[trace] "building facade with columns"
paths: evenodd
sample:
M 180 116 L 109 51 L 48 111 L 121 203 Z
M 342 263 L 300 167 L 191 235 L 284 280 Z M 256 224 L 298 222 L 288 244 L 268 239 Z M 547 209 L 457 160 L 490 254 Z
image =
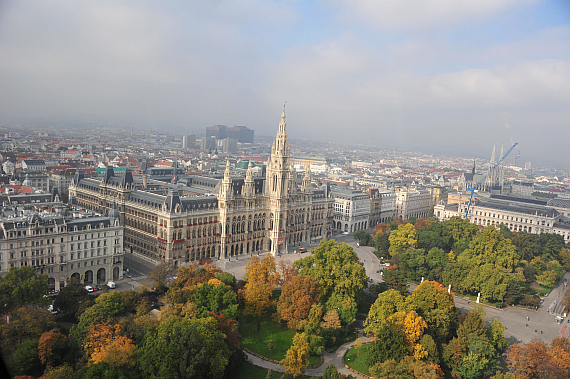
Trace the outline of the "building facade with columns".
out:
M 126 252 L 132 252 L 155 262 L 166 262 L 176 265 L 194 261 L 204 262 L 210 259 L 222 259 L 247 254 L 266 252 L 276 255 L 292 252 L 294 246 L 311 239 L 327 238 L 331 233 L 334 201 L 326 187 L 313 187 L 310 170 L 306 171 L 304 177 L 297 179 L 290 156 L 284 111 L 268 161 L 265 178 L 255 177 L 250 163 L 245 178 L 233 178 L 228 160 L 223 179 L 206 178 L 217 183 L 210 193 L 200 196 L 181 196 L 177 186 L 150 180 L 145 174 L 140 181 L 129 172 L 120 177 L 115 177 L 110 166 L 101 180 L 86 178 L 79 173 L 70 186 L 70 198 L 80 206 L 100 212 L 110 209 L 115 204 L 125 226 L 124 247 Z

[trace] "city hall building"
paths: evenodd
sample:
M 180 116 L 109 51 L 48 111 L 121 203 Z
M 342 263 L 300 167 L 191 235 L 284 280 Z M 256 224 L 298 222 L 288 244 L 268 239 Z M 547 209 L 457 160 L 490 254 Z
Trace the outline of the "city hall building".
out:
M 265 178 L 254 177 L 251 162 L 244 178 L 232 178 L 228 160 L 223 179 L 205 178 L 201 181 L 210 185 L 203 195 L 189 195 L 200 193 L 201 188 L 184 188 L 173 179 L 172 184 L 149 179 L 144 171 L 141 178 L 134 177 L 130 171 L 121 176 L 115 176 L 112 168 L 108 167 L 102 179 L 85 178 L 79 170 L 69 189 L 71 201 L 82 207 L 104 214 L 115 206 L 125 227 L 124 246 L 126 252 L 131 252 L 156 262 L 162 261 L 176 265 L 185 262 L 227 258 L 257 252 L 270 252 L 273 256 L 293 252 L 294 246 L 311 239 L 325 238 L 331 234 L 334 200 L 327 186 L 313 188 L 310 170 L 306 170 L 303 179 L 297 182 L 288 144 L 284 110 L 268 161 Z M 195 178 L 190 182 L 201 182 Z

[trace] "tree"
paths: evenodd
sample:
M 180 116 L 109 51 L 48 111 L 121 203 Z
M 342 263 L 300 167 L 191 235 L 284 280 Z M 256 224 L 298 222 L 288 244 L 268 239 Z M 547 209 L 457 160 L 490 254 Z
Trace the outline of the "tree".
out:
M 11 310 L 27 305 L 36 305 L 40 307 L 46 307 L 50 300 L 43 296 L 47 294 L 47 286 L 48 274 L 38 274 L 32 266 L 25 266 L 20 268 L 12 267 L 4 276 L 0 276 L 0 303 L 4 308 L 4 313 Z
M 499 320 L 495 319 L 490 324 L 487 330 L 487 337 L 489 341 L 495 348 L 498 352 L 502 352 L 509 345 L 507 340 L 504 336 L 504 330 L 506 329 Z
M 361 348 L 363 344 L 361 339 L 357 337 L 354 343 L 353 347 L 357 349 L 358 352 L 357 353 L 358 357 L 360 354 L 360 348 Z
M 286 259 L 281 259 L 278 264 L 278 271 L 280 275 L 282 283 L 282 285 L 284 285 L 290 281 L 296 274 L 291 261 Z
M 293 343 L 287 352 L 285 358 L 279 362 L 280 365 L 286 367 L 286 374 L 291 374 L 295 377 L 299 375 L 304 375 L 305 369 L 308 365 L 309 351 L 309 342 L 306 333 L 296 333 L 293 339 Z
M 56 325 L 51 318 L 51 314 L 45 309 L 30 305 L 26 305 L 12 311 L 10 315 L 10 323 L 0 323 L 0 338 L 2 350 L 10 350 L 15 346 L 28 339 L 38 339 L 44 332 L 52 329 Z
M 278 301 L 277 306 L 276 317 L 280 320 L 286 322 L 288 327 L 294 329 L 302 329 L 304 326 L 302 322 L 309 316 L 309 312 L 313 304 L 319 303 L 320 297 L 320 287 L 316 280 L 309 276 L 303 275 L 298 275 L 282 286 L 281 294 Z
M 74 371 L 74 370 L 70 365 L 67 364 L 60 366 L 46 369 L 42 378 L 49 379 L 73 379 Z
M 173 316 L 160 323 L 156 330 L 149 330 L 146 334 L 140 348 L 140 353 L 136 356 L 143 375 L 151 379 L 168 378 L 222 378 L 231 353 L 225 342 L 224 336 L 217 328 L 216 321 L 213 317 L 194 319 L 184 318 Z
M 222 272 L 214 275 L 217 279 L 221 281 L 225 284 L 233 288 L 236 284 L 236 279 L 234 275 L 228 272 Z
M 96 364 L 102 362 L 108 363 L 109 365 L 117 367 L 132 367 L 135 363 L 134 354 L 135 356 L 136 347 L 130 339 L 123 335 L 120 325 L 116 324 L 92 324 L 89 328 L 84 345 L 83 345 L 88 355 L 91 362 Z
M 381 231 L 380 231 L 375 234 L 373 241 L 375 244 L 376 249 L 379 255 L 377 256 L 381 257 L 383 256 L 387 258 L 390 253 L 389 254 L 389 249 L 390 245 L 389 238 L 388 234 L 385 233 Z
M 520 256 L 516 253 L 516 249 L 509 239 L 505 239 L 499 230 L 493 225 L 489 225 L 482 231 L 476 234 L 469 244 L 469 247 L 458 256 L 458 261 L 469 261 L 475 266 L 479 266 L 487 264 L 492 264 L 495 268 L 503 270 L 510 273 L 518 266 Z
M 565 338 L 557 337 L 551 342 L 550 346 L 541 340 L 533 339 L 530 343 L 519 345 L 511 345 L 507 350 L 507 362 L 509 367 L 517 379 L 546 378 L 563 378 L 567 377 L 570 364 L 570 346 Z
M 8 362 L 8 367 L 13 378 L 17 375 L 33 375 L 35 376 L 40 374 L 42 369 L 42 365 L 38 355 L 38 338 L 31 338 L 33 339 L 28 339 L 17 345 L 15 350 Z
M 219 281 L 217 285 L 212 281 L 218 279 L 213 279 L 208 283 L 202 283 L 198 285 L 195 292 L 191 297 L 191 302 L 197 306 L 199 317 L 205 317 L 209 316 L 211 312 L 221 313 L 230 318 L 235 318 L 237 314 L 238 303 L 236 293 L 228 286 Z
M 323 318 L 323 322 L 321 323 L 321 327 L 327 329 L 338 329 L 341 327 L 341 323 L 338 314 L 336 310 L 331 310 L 326 312 L 325 316 Z
M 383 328 L 377 329 L 376 334 L 368 349 L 368 355 L 366 361 L 369 366 L 373 366 L 377 363 L 385 362 L 390 359 L 394 359 L 398 362 L 411 352 L 407 342 L 405 332 L 393 322 L 386 322 Z
M 267 256 L 260 260 L 259 257 L 253 256 L 250 262 L 246 263 L 246 273 L 243 278 L 247 280 L 245 288 L 245 309 L 244 314 L 250 314 L 259 317 L 263 316 L 268 308 L 274 303 L 271 300 L 272 291 L 279 282 L 280 276 L 276 269 L 275 260 L 269 253 Z
M 55 328 L 48 332 L 43 333 L 39 340 L 38 348 L 38 352 L 41 362 L 48 367 L 54 367 L 58 366 L 64 362 L 64 358 L 69 347 L 68 341 L 68 337 L 60 333 L 59 329 Z
M 444 222 L 443 235 L 444 240 L 448 240 L 450 248 L 458 254 L 459 254 L 465 250 L 478 231 L 478 226 L 469 222 L 469 220 L 463 219 L 457 216 L 454 216 Z
M 321 300 L 325 305 L 327 311 L 333 309 L 338 310 L 341 321 L 347 324 L 353 323 L 357 313 L 356 301 L 357 297 L 362 296 L 362 292 L 366 284 L 367 277 L 364 268 L 353 249 L 344 243 L 338 243 L 334 240 L 322 240 L 317 248 L 313 249 L 310 256 L 304 258 L 294 262 L 294 266 L 299 274 L 309 276 L 317 281 L 321 289 Z
M 59 310 L 66 315 L 74 316 L 77 312 L 82 304 L 90 300 L 90 296 L 85 288 L 78 279 L 72 277 L 68 281 L 66 286 L 60 290 L 60 291 L 54 302 L 54 308 Z
M 396 267 L 392 268 L 392 265 L 386 270 L 384 270 L 383 279 L 386 284 L 387 284 L 388 288 L 398 291 L 401 295 L 405 296 L 409 295 L 409 286 L 405 275 L 403 271 Z
M 406 312 L 408 308 L 405 298 L 397 291 L 392 289 L 380 294 L 369 310 L 368 316 L 364 323 L 366 333 L 372 332 L 376 333 L 383 328 L 385 324 L 389 322 L 389 318 L 397 312 Z
M 176 269 L 172 265 L 163 262 L 158 264 L 147 276 L 148 280 L 152 283 L 152 285 L 159 293 L 163 293 L 166 287 L 168 280 L 176 274 Z
M 453 294 L 448 292 L 446 288 L 439 283 L 433 281 L 425 280 L 415 290 L 408 298 L 407 301 L 409 308 L 414 310 L 425 320 L 427 327 L 425 332 L 431 335 L 435 341 L 441 344 L 449 340 L 457 324 L 459 312 L 455 305 Z
M 395 325 L 404 332 L 407 344 L 415 359 L 420 360 L 428 356 L 428 352 L 418 342 L 423 335 L 424 330 L 428 327 L 426 323 L 421 316 L 418 316 L 416 312 L 412 310 L 409 312 L 397 312 L 388 319 L 394 322 Z
M 457 370 L 464 378 L 473 379 L 491 375 L 499 366 L 498 361 L 498 356 L 497 352 L 489 342 L 486 337 L 472 333 L 469 337 L 466 345 L 467 349 L 466 354 L 463 356 L 462 361 L 458 367 Z
M 84 341 L 83 340 L 90 326 L 96 324 L 101 324 L 111 322 L 116 318 L 124 314 L 124 306 L 123 297 L 120 292 L 111 292 L 106 294 L 102 294 L 97 297 L 94 305 L 89 308 L 80 316 L 78 325 L 73 327 L 70 332 L 70 336 L 77 344 L 82 345 Z
M 418 234 L 413 224 L 404 224 L 399 226 L 397 230 L 394 230 L 390 233 L 389 238 L 390 246 L 389 251 L 391 255 L 397 254 L 407 248 L 411 246 L 417 246 L 417 238 Z

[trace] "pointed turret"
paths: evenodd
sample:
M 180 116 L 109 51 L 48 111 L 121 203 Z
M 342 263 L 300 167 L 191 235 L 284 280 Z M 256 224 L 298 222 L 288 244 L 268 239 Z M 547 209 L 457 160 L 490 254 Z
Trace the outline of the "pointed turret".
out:
M 232 185 L 232 181 L 230 175 L 230 163 L 229 158 L 226 162 L 226 168 L 224 174 L 224 178 L 223 178 L 221 186 L 219 195 L 219 199 L 224 201 L 232 198 L 233 196 Z
M 312 193 L 311 174 L 310 166 L 305 168 L 305 173 L 302 187 L 304 192 L 307 193 Z
M 244 185 L 242 188 L 242 196 L 247 197 L 253 197 L 254 195 L 254 181 L 253 176 L 252 163 L 250 159 L 248 166 L 247 172 L 246 173 L 246 177 L 244 181 Z

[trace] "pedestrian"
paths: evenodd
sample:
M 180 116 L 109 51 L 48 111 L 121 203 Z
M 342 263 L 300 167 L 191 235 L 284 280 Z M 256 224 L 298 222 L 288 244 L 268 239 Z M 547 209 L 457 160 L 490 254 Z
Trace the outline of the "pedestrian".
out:
M 529 321 L 529 317 L 527 315 L 527 321 Z

